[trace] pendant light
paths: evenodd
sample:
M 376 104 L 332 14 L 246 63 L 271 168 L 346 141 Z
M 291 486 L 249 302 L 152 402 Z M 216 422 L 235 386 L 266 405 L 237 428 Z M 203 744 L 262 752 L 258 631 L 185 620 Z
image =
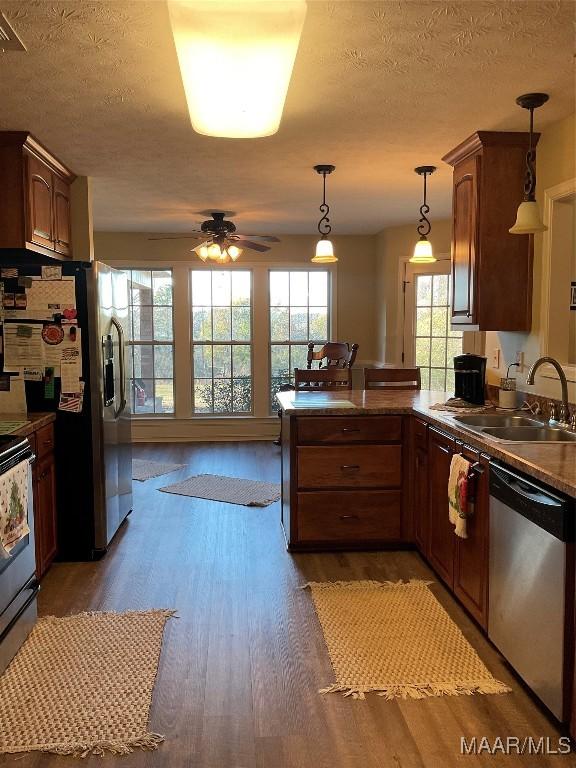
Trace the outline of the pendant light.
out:
M 326 201 L 326 176 L 332 173 L 335 169 L 335 165 L 315 165 L 314 170 L 323 177 L 323 201 L 319 208 L 320 212 L 323 214 L 318 223 L 318 230 L 321 236 L 316 245 L 315 256 L 310 260 L 315 263 L 333 263 L 339 261 L 334 254 L 332 241 L 328 237 L 331 231 L 330 220 L 328 216 L 330 208 Z
M 430 209 L 427 203 L 427 176 L 435 172 L 436 166 L 420 166 L 414 169 L 417 174 L 423 177 L 423 203 L 420 208 L 420 213 L 421 217 L 417 228 L 420 237 L 414 249 L 413 256 L 409 259 L 410 263 L 423 264 L 432 263 L 436 262 L 436 258 L 434 257 L 431 244 L 427 237 L 431 230 L 431 225 L 427 215 Z
M 548 101 L 549 95 L 542 93 L 532 93 L 519 96 L 516 100 L 517 104 L 530 112 L 529 147 L 526 157 L 526 173 L 524 187 L 524 199 L 518 208 L 516 222 L 508 231 L 513 234 L 532 234 L 545 231 L 547 228 L 541 220 L 539 209 L 535 196 L 536 182 L 536 170 L 535 166 L 536 154 L 533 144 L 533 117 L 534 109 L 538 108 Z

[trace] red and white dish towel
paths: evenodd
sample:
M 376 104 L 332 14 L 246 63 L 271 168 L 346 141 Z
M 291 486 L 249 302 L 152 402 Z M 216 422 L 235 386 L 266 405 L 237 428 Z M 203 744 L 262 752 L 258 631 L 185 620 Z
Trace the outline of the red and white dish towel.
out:
M 11 551 L 21 539 L 27 535 L 30 531 L 28 524 L 28 478 L 29 464 L 28 460 L 24 460 L 6 472 L 0 475 L 0 557 L 5 559 L 11 556 Z
M 454 533 L 461 538 L 467 538 L 466 519 L 469 515 L 471 502 L 469 498 L 469 479 L 471 463 L 460 454 L 453 454 L 451 461 L 448 488 L 449 520 L 455 527 Z

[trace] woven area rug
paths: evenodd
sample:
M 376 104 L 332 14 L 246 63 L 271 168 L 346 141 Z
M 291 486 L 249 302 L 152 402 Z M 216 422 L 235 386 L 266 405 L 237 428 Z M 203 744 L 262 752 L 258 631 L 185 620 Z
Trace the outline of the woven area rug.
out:
M 145 481 L 152 478 L 176 471 L 186 466 L 182 464 L 163 463 L 154 461 L 139 459 L 132 459 L 132 479 L 139 481 Z
M 159 490 L 169 493 L 201 498 L 241 505 L 262 507 L 267 506 L 280 498 L 281 493 L 279 484 L 210 474 L 201 474 L 187 479 L 179 483 L 161 488 Z
M 106 752 L 125 755 L 135 748 L 155 749 L 165 737 L 148 731 L 149 709 L 159 661 L 165 623 L 174 612 L 169 610 L 153 610 L 142 612 L 110 613 L 85 613 L 61 618 L 53 617 L 41 618 L 20 650 L 0 679 L 0 754 L 39 751 L 84 757 L 90 754 L 102 755 Z
M 484 693 L 493 694 L 509 692 L 510 688 L 492 676 L 468 641 L 428 588 L 429 582 L 415 580 L 407 583 L 364 581 L 308 584 L 322 629 L 336 679 L 335 683 L 320 690 L 321 693 L 340 692 L 362 700 L 366 692 L 374 691 L 389 700 L 396 698 L 420 699 L 432 696 Z

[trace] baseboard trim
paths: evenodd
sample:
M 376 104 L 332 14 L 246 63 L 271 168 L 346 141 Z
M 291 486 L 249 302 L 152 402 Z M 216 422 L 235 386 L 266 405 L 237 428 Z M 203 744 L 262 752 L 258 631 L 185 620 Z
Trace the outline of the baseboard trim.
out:
M 278 437 L 280 424 L 278 417 L 270 417 L 224 418 L 170 419 L 132 419 L 132 442 L 209 442 L 274 440 Z

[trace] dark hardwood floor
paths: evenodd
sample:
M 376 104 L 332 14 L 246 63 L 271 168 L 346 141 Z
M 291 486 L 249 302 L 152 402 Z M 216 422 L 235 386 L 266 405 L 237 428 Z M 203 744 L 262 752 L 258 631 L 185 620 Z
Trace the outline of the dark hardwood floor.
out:
M 364 702 L 334 694 L 322 696 L 316 691 L 334 680 L 309 593 L 297 587 L 310 580 L 435 578 L 429 568 L 414 552 L 335 553 L 288 555 L 280 526 L 278 503 L 265 508 L 249 508 L 161 493 L 155 489 L 202 471 L 275 481 L 279 478 L 279 449 L 269 443 L 136 445 L 135 456 L 188 464 L 185 470 L 134 485 L 134 511 L 118 534 L 107 557 L 99 563 L 56 563 L 44 580 L 40 600 L 40 613 L 62 615 L 89 609 L 106 610 L 176 608 L 179 618 L 168 621 L 151 713 L 150 730 L 165 734 L 166 742 L 154 753 L 137 752 L 125 757 L 106 756 L 101 765 L 132 768 L 428 768 L 459 766 L 574 766 L 572 756 L 544 756 L 460 755 L 460 738 L 514 736 L 551 737 L 553 747 L 559 733 L 508 670 L 503 661 L 437 580 L 433 589 L 495 676 L 513 685 L 512 695 L 466 696 L 387 702 L 372 693 Z M 0 764 L 41 768 L 59 768 L 88 761 L 34 753 L 0 757 Z M 87 760 L 100 765 L 100 757 Z

